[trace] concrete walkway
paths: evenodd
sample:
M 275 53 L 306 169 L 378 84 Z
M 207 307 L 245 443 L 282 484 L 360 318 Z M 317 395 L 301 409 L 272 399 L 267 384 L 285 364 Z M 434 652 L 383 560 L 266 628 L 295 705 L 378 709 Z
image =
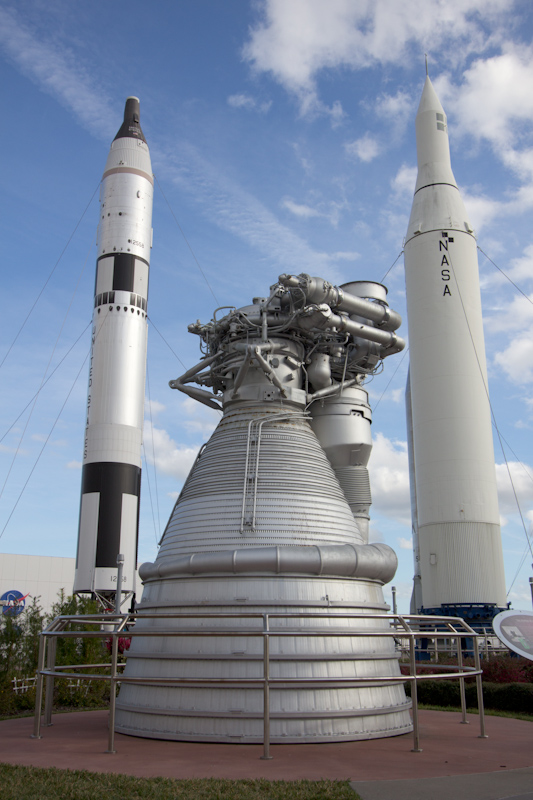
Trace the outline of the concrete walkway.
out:
M 420 741 L 422 752 L 412 753 L 413 739 L 411 735 L 349 743 L 331 744 L 275 745 L 271 747 L 272 761 L 260 760 L 263 750 L 261 745 L 185 743 L 138 738 L 117 734 L 115 740 L 116 754 L 107 754 L 107 711 L 78 712 L 54 715 L 52 727 L 42 727 L 42 740 L 30 739 L 33 728 L 33 718 L 0 721 L 0 761 L 7 763 L 128 774 L 141 777 L 204 778 L 214 777 L 232 779 L 264 777 L 271 780 L 322 779 L 348 779 L 364 800 L 441 800 L 499 800 L 503 798 L 533 799 L 533 723 L 524 721 L 491 716 L 486 718 L 487 739 L 479 739 L 479 717 L 469 714 L 469 725 L 461 725 L 459 713 L 420 710 Z
M 350 784 L 358 792 L 363 800 L 505 800 L 533 800 L 533 767 L 519 770 L 502 770 L 497 773 L 493 772 L 476 774 L 415 780 L 356 782 Z

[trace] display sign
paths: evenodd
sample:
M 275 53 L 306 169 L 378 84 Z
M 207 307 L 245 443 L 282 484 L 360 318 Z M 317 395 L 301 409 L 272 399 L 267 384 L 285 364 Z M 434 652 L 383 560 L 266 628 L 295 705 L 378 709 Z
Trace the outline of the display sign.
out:
M 495 632 L 498 637 L 505 645 L 518 654 L 528 659 L 533 661 L 533 613 L 525 611 L 515 610 L 508 610 L 497 615 L 493 621 L 493 627 Z
M 17 616 L 25 609 L 25 601 L 29 594 L 23 595 L 19 590 L 11 590 L 4 593 L 0 598 L 0 604 L 2 607 L 2 612 L 4 615 Z

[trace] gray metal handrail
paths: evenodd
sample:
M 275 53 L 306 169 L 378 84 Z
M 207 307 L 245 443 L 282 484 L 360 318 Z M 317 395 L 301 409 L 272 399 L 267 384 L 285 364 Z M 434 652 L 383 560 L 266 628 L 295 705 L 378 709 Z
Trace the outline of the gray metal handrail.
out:
M 279 684 L 295 686 L 340 684 L 356 687 L 361 684 L 410 682 L 414 737 L 413 752 L 421 752 L 419 726 L 417 685 L 419 681 L 459 679 L 462 723 L 466 723 L 465 677 L 476 677 L 480 738 L 487 738 L 485 729 L 479 644 L 478 639 L 482 637 L 463 620 L 455 617 L 431 617 L 419 615 L 341 613 L 329 614 L 327 618 L 378 620 L 386 619 L 390 624 L 390 629 L 344 631 L 323 629 L 314 631 L 271 629 L 271 620 L 292 619 L 324 618 L 323 612 L 292 613 L 288 612 L 184 612 L 115 614 L 74 615 L 57 616 L 40 635 L 33 738 L 40 739 L 44 678 L 46 685 L 44 717 L 46 726 L 52 725 L 54 679 L 59 678 L 107 681 L 111 682 L 108 753 L 115 753 L 116 684 L 122 682 L 150 685 L 185 686 L 192 684 L 202 686 L 255 685 L 263 689 L 263 759 L 271 759 L 270 750 L 270 688 Z M 256 619 L 262 622 L 261 628 L 241 630 L 231 627 L 224 629 L 189 628 L 148 631 L 132 629 L 127 631 L 128 637 L 179 637 L 204 636 L 259 637 L 263 639 L 263 678 L 192 678 L 126 677 L 119 670 L 123 665 L 118 663 L 118 640 L 138 619 L 178 620 L 211 619 Z M 294 678 L 271 678 L 270 673 L 270 637 L 391 637 L 409 640 L 409 674 L 356 677 Z M 81 665 L 55 665 L 56 645 L 58 638 L 112 638 L 111 663 Z M 439 673 L 417 674 L 419 669 L 437 669 L 434 662 L 416 662 L 416 639 L 448 639 L 457 638 L 458 665 L 438 665 Z M 473 640 L 474 667 L 464 666 L 460 641 L 463 637 Z M 70 624 L 100 626 L 100 630 L 66 630 Z M 111 671 L 108 675 L 95 675 L 82 671 L 105 667 Z

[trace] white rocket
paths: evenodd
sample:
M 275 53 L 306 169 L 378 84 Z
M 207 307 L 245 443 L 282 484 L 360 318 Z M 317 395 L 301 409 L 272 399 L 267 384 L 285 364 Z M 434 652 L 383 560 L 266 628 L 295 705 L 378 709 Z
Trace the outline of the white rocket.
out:
M 430 80 L 426 80 L 416 118 L 418 176 L 405 245 L 405 264 L 410 354 L 410 376 L 407 401 L 409 417 L 415 565 L 414 610 L 452 613 L 450 607 L 470 621 L 477 616 L 471 608 L 483 604 L 489 618 L 506 606 L 506 599 L 479 282 L 476 241 L 451 168 L 446 116 Z
M 149 150 L 139 123 L 139 99 L 130 96 L 126 101 L 123 123 L 111 146 L 101 184 L 92 342 L 83 459 L 80 517 L 74 591 L 95 593 L 105 596 L 114 595 L 117 589 L 117 554 L 124 554 L 122 592 L 134 592 L 136 570 L 147 337 L 147 299 L 152 227 L 153 180 Z

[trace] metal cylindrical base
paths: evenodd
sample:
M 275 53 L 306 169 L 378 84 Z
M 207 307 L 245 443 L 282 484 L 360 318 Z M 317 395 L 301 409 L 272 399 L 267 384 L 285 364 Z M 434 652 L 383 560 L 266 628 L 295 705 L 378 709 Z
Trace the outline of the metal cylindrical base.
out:
M 385 612 L 381 585 L 371 581 L 290 576 L 220 577 L 186 579 L 147 582 L 140 611 L 161 613 L 161 619 L 138 621 L 135 630 L 199 630 L 211 635 L 161 638 L 133 637 L 125 673 L 126 678 L 217 678 L 223 685 L 175 687 L 123 683 L 117 703 L 116 731 L 139 736 L 176 740 L 259 743 L 263 741 L 263 687 L 245 685 L 245 679 L 261 680 L 264 673 L 262 636 L 227 636 L 227 631 L 262 633 L 263 618 L 167 620 L 163 615 L 167 612 L 223 613 L 260 612 L 295 614 L 290 619 L 269 617 L 270 678 L 302 681 L 300 685 L 273 683 L 270 688 L 270 741 L 274 743 L 325 742 L 377 738 L 411 732 L 410 706 L 401 683 L 363 681 L 378 676 L 400 676 L 392 637 L 365 636 L 365 632 L 390 631 L 388 619 L 373 619 L 373 615 Z M 338 682 L 334 678 L 362 678 L 361 685 L 354 687 Z M 188 598 L 187 606 L 170 603 L 170 596 Z M 365 613 L 365 618 L 342 617 L 343 613 Z M 333 680 L 328 685 L 318 682 L 325 677 Z M 295 635 L 308 629 L 310 636 Z M 319 616 L 299 616 L 316 612 Z

